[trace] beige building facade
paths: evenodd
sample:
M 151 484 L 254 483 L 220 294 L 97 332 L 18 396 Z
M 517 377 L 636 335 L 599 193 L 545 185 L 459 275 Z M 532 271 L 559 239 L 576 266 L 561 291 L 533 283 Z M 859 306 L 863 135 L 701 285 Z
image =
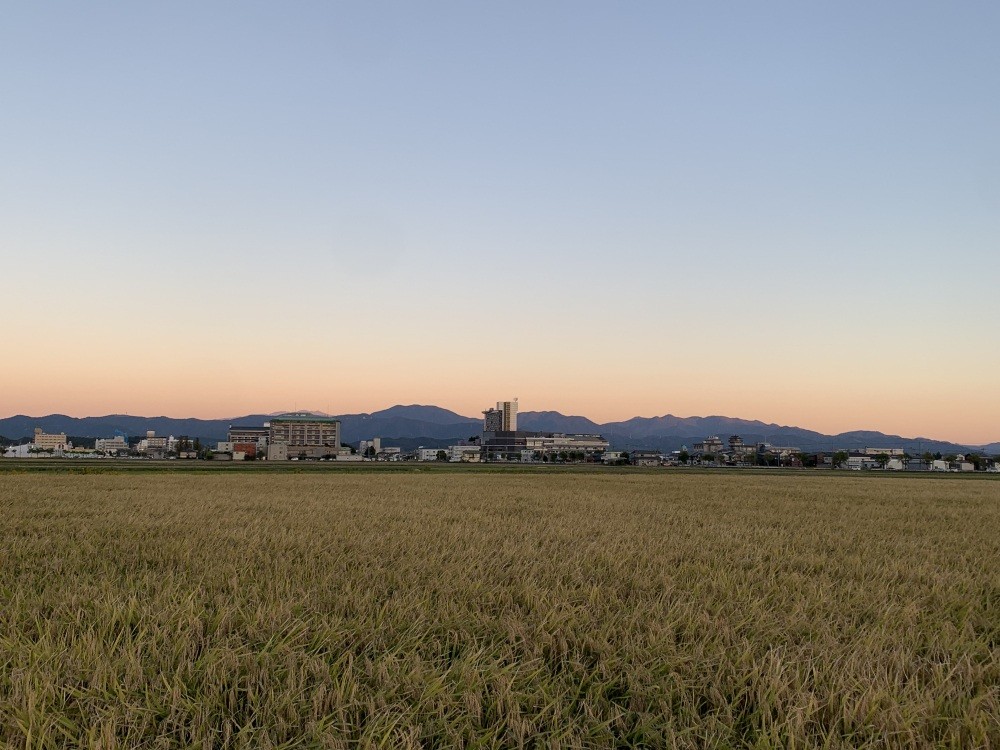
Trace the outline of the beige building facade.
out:
M 283 452 L 287 458 L 323 458 L 337 455 L 341 449 L 341 426 L 339 420 L 305 413 L 291 413 L 272 418 L 268 424 L 268 460 L 279 460 Z
M 35 428 L 34 435 L 33 446 L 39 450 L 65 450 L 68 446 L 67 437 L 65 433 L 52 434 L 46 433 L 40 428 Z

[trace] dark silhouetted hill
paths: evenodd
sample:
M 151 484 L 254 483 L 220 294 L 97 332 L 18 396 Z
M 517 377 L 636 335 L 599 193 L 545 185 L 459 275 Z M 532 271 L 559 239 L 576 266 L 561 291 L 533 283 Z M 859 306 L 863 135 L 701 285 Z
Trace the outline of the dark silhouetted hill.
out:
M 773 445 L 794 446 L 807 451 L 819 451 L 871 447 L 901 447 L 913 455 L 928 451 L 946 453 L 978 449 L 992 455 L 1000 453 L 1000 442 L 984 446 L 965 446 L 929 438 L 910 438 L 873 431 L 855 431 L 831 435 L 796 427 L 723 416 L 681 417 L 670 415 L 655 417 L 637 417 L 623 421 L 599 424 L 583 416 L 566 415 L 553 411 L 527 411 L 518 415 L 518 428 L 531 431 L 602 434 L 618 449 L 640 449 L 677 450 L 713 435 L 726 442 L 730 435 L 738 435 L 747 443 L 767 442 Z M 111 415 L 80 418 L 59 414 L 37 417 L 21 415 L 0 419 L 0 434 L 13 441 L 31 436 L 37 426 L 45 431 L 86 437 L 139 436 L 152 429 L 159 435 L 196 437 L 208 442 L 225 440 L 229 425 L 260 426 L 274 415 L 257 414 L 214 420 L 160 416 Z M 343 442 L 351 443 L 377 436 L 385 439 L 386 444 L 404 447 L 444 445 L 480 434 L 481 420 L 432 405 L 397 405 L 376 412 L 340 415 Z

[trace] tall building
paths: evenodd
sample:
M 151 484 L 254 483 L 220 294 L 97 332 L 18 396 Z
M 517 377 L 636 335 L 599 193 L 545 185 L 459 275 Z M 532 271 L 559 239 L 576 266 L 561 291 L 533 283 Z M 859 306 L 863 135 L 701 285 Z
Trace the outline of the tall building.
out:
M 512 432 L 517 430 L 517 422 L 518 402 L 516 398 L 512 401 L 498 402 L 497 408 L 502 412 L 503 418 L 503 430 Z
M 482 412 L 484 416 L 483 429 L 484 433 L 494 433 L 502 431 L 503 427 L 503 417 L 502 412 L 497 409 L 491 408 Z
M 517 431 L 517 420 L 518 402 L 516 398 L 512 401 L 497 402 L 496 409 L 489 409 L 483 412 L 484 416 L 484 432 L 513 432 Z

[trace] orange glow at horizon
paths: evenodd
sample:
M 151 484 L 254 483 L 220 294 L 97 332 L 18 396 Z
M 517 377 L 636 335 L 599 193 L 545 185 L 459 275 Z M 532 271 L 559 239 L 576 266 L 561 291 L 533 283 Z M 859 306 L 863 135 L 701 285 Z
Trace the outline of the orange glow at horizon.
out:
M 522 376 L 515 385 L 508 385 L 503 378 L 456 378 L 436 383 L 387 373 L 357 380 L 343 378 L 320 384 L 303 377 L 275 383 L 259 382 L 226 371 L 202 378 L 186 378 L 170 371 L 131 372 L 115 377 L 81 368 L 67 381 L 53 375 L 9 377 L 0 401 L 0 416 L 63 414 L 77 417 L 122 414 L 220 419 L 305 408 L 335 414 L 374 412 L 398 404 L 433 404 L 473 419 L 498 400 L 518 397 L 521 411 L 553 411 L 586 417 L 598 423 L 623 421 L 638 416 L 724 416 L 836 434 L 854 430 L 874 430 L 909 438 L 922 437 L 976 445 L 1000 441 L 996 415 L 979 409 L 959 410 L 947 399 L 934 398 L 933 390 L 858 392 L 815 383 L 793 390 L 750 384 L 727 389 L 710 376 L 701 377 L 701 387 L 660 386 L 658 382 L 620 381 L 623 387 L 570 388 L 567 384 Z M 918 409 L 912 408 L 914 402 L 924 404 Z

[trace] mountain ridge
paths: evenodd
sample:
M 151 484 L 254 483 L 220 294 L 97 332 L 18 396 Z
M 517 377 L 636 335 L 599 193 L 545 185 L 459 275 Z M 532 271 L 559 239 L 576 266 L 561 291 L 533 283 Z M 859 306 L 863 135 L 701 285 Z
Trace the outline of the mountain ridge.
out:
M 1000 441 L 981 445 L 956 443 L 924 437 L 909 438 L 872 430 L 855 430 L 831 435 L 804 428 L 720 415 L 684 417 L 668 414 L 651 417 L 636 416 L 626 420 L 599 423 L 581 415 L 565 415 L 557 411 L 524 411 L 518 415 L 519 428 L 533 431 L 603 434 L 615 448 L 675 450 L 716 434 L 725 442 L 730 435 L 739 434 L 745 442 L 768 442 L 775 445 L 790 445 L 814 451 L 870 447 L 902 447 L 909 452 L 964 452 L 970 449 L 983 450 L 990 454 L 1000 452 Z M 37 417 L 22 414 L 0 419 L 0 436 L 13 440 L 30 437 L 35 427 L 76 437 L 110 437 L 116 434 L 135 436 L 152 430 L 159 434 L 185 435 L 209 441 L 224 440 L 230 424 L 259 425 L 277 415 L 260 413 L 222 419 L 176 418 L 163 415 L 154 417 L 120 414 L 86 417 L 53 414 Z M 435 405 L 398 404 L 375 412 L 340 415 L 343 442 L 350 443 L 377 436 L 387 440 L 409 441 L 422 438 L 437 441 L 465 439 L 481 433 L 481 421 Z

